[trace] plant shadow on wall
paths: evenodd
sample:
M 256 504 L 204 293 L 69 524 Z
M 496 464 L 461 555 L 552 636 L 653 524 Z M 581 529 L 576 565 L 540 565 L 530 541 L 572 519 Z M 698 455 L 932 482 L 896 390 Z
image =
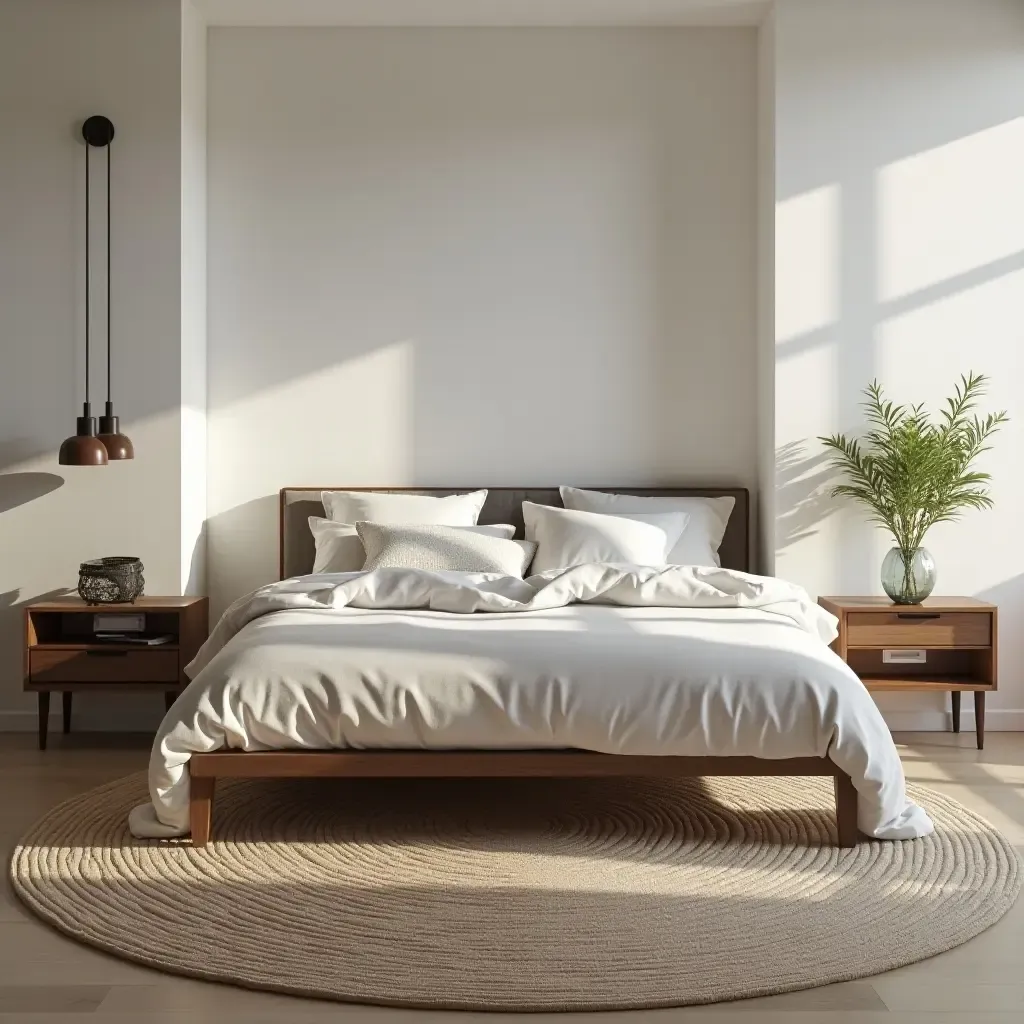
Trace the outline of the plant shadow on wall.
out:
M 808 455 L 808 445 L 803 442 L 791 442 L 776 448 L 775 463 L 775 485 L 777 513 L 775 523 L 775 546 L 777 551 L 782 551 L 816 534 L 822 521 L 837 511 L 837 502 L 830 496 L 836 481 L 836 473 L 829 465 L 826 453 L 821 450 Z

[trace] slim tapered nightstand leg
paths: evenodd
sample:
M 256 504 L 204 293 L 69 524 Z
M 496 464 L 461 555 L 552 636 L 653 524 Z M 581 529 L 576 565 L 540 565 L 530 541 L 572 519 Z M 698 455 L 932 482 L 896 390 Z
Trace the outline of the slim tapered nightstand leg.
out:
M 984 749 L 985 707 L 986 692 L 982 691 L 975 691 L 974 695 L 975 707 L 977 746 L 979 750 Z
M 63 691 L 62 697 L 63 733 L 68 735 L 71 730 L 72 701 L 73 695 L 71 691 Z
M 50 695 L 49 691 L 43 690 L 38 691 L 38 741 L 40 750 L 45 750 L 47 746 L 47 737 L 50 701 Z
M 960 733 L 961 709 L 961 692 L 957 690 L 951 692 L 952 728 L 954 733 Z

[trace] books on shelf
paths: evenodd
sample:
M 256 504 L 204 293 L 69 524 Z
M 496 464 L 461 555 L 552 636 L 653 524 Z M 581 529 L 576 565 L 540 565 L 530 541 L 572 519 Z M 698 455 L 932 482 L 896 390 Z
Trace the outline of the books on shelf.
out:
M 147 636 L 138 634 L 102 631 L 94 633 L 96 640 L 113 643 L 122 643 L 149 646 L 156 646 L 172 642 L 175 637 L 171 634 L 151 635 Z

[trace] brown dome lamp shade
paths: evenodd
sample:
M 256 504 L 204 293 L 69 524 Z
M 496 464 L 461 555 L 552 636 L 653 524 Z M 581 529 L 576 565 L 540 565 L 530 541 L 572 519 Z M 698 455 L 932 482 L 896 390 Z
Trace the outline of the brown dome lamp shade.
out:
M 105 414 L 99 418 L 99 431 L 97 438 L 105 449 L 108 460 L 130 460 L 134 458 L 134 451 L 133 444 L 128 436 L 120 432 L 119 417 L 113 414 L 113 405 L 108 400 L 105 404 Z
M 111 460 L 133 459 L 134 454 L 133 445 L 129 438 L 120 432 L 119 419 L 115 414 L 111 397 L 111 302 L 110 213 L 111 207 L 110 144 L 114 136 L 114 126 L 110 120 L 100 114 L 87 118 L 82 127 L 82 135 L 86 142 L 86 292 L 85 309 L 86 321 L 85 402 L 82 415 L 76 420 L 76 434 L 62 442 L 57 461 L 62 465 L 94 466 L 105 465 Z M 90 163 L 89 152 L 92 147 L 107 148 L 106 256 L 107 260 L 107 398 L 104 415 L 99 419 L 99 430 L 91 409 L 90 394 L 91 317 L 90 312 L 91 285 L 90 276 L 90 225 L 91 217 L 90 194 Z
M 96 435 L 96 418 L 92 416 L 90 403 L 85 403 L 83 416 L 78 417 L 76 423 L 76 434 L 65 439 L 60 446 L 58 459 L 59 465 L 80 466 L 98 466 L 107 465 L 108 457 L 106 448 Z

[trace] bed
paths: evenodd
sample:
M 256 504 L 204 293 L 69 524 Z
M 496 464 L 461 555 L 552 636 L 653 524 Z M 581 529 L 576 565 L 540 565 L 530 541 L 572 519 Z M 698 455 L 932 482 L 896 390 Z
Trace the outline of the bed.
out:
M 645 608 L 567 602 L 529 616 L 393 610 L 387 603 L 327 609 L 310 604 L 314 544 L 306 519 L 324 514 L 319 487 L 288 487 L 280 491 L 280 594 L 275 591 L 238 622 L 172 708 L 157 735 L 150 767 L 152 806 L 133 812 L 133 832 L 150 836 L 190 834 L 195 847 L 211 839 L 216 781 L 230 778 L 345 777 L 822 776 L 833 778 L 837 846 L 853 847 L 862 833 L 888 839 L 914 838 L 932 830 L 926 814 L 906 799 L 901 764 L 881 716 L 856 676 L 817 638 L 785 621 L 775 606 L 704 609 L 670 601 Z M 736 503 L 719 551 L 724 571 L 749 569 L 749 494 L 740 488 L 605 489 L 616 493 L 657 497 L 732 497 Z M 490 488 L 478 523 L 513 523 L 522 537 L 522 501 L 561 506 L 558 489 Z M 457 489 L 371 489 L 441 497 Z M 421 674 L 414 688 L 393 685 L 403 673 Z M 657 727 L 648 729 L 642 718 L 654 714 Z

